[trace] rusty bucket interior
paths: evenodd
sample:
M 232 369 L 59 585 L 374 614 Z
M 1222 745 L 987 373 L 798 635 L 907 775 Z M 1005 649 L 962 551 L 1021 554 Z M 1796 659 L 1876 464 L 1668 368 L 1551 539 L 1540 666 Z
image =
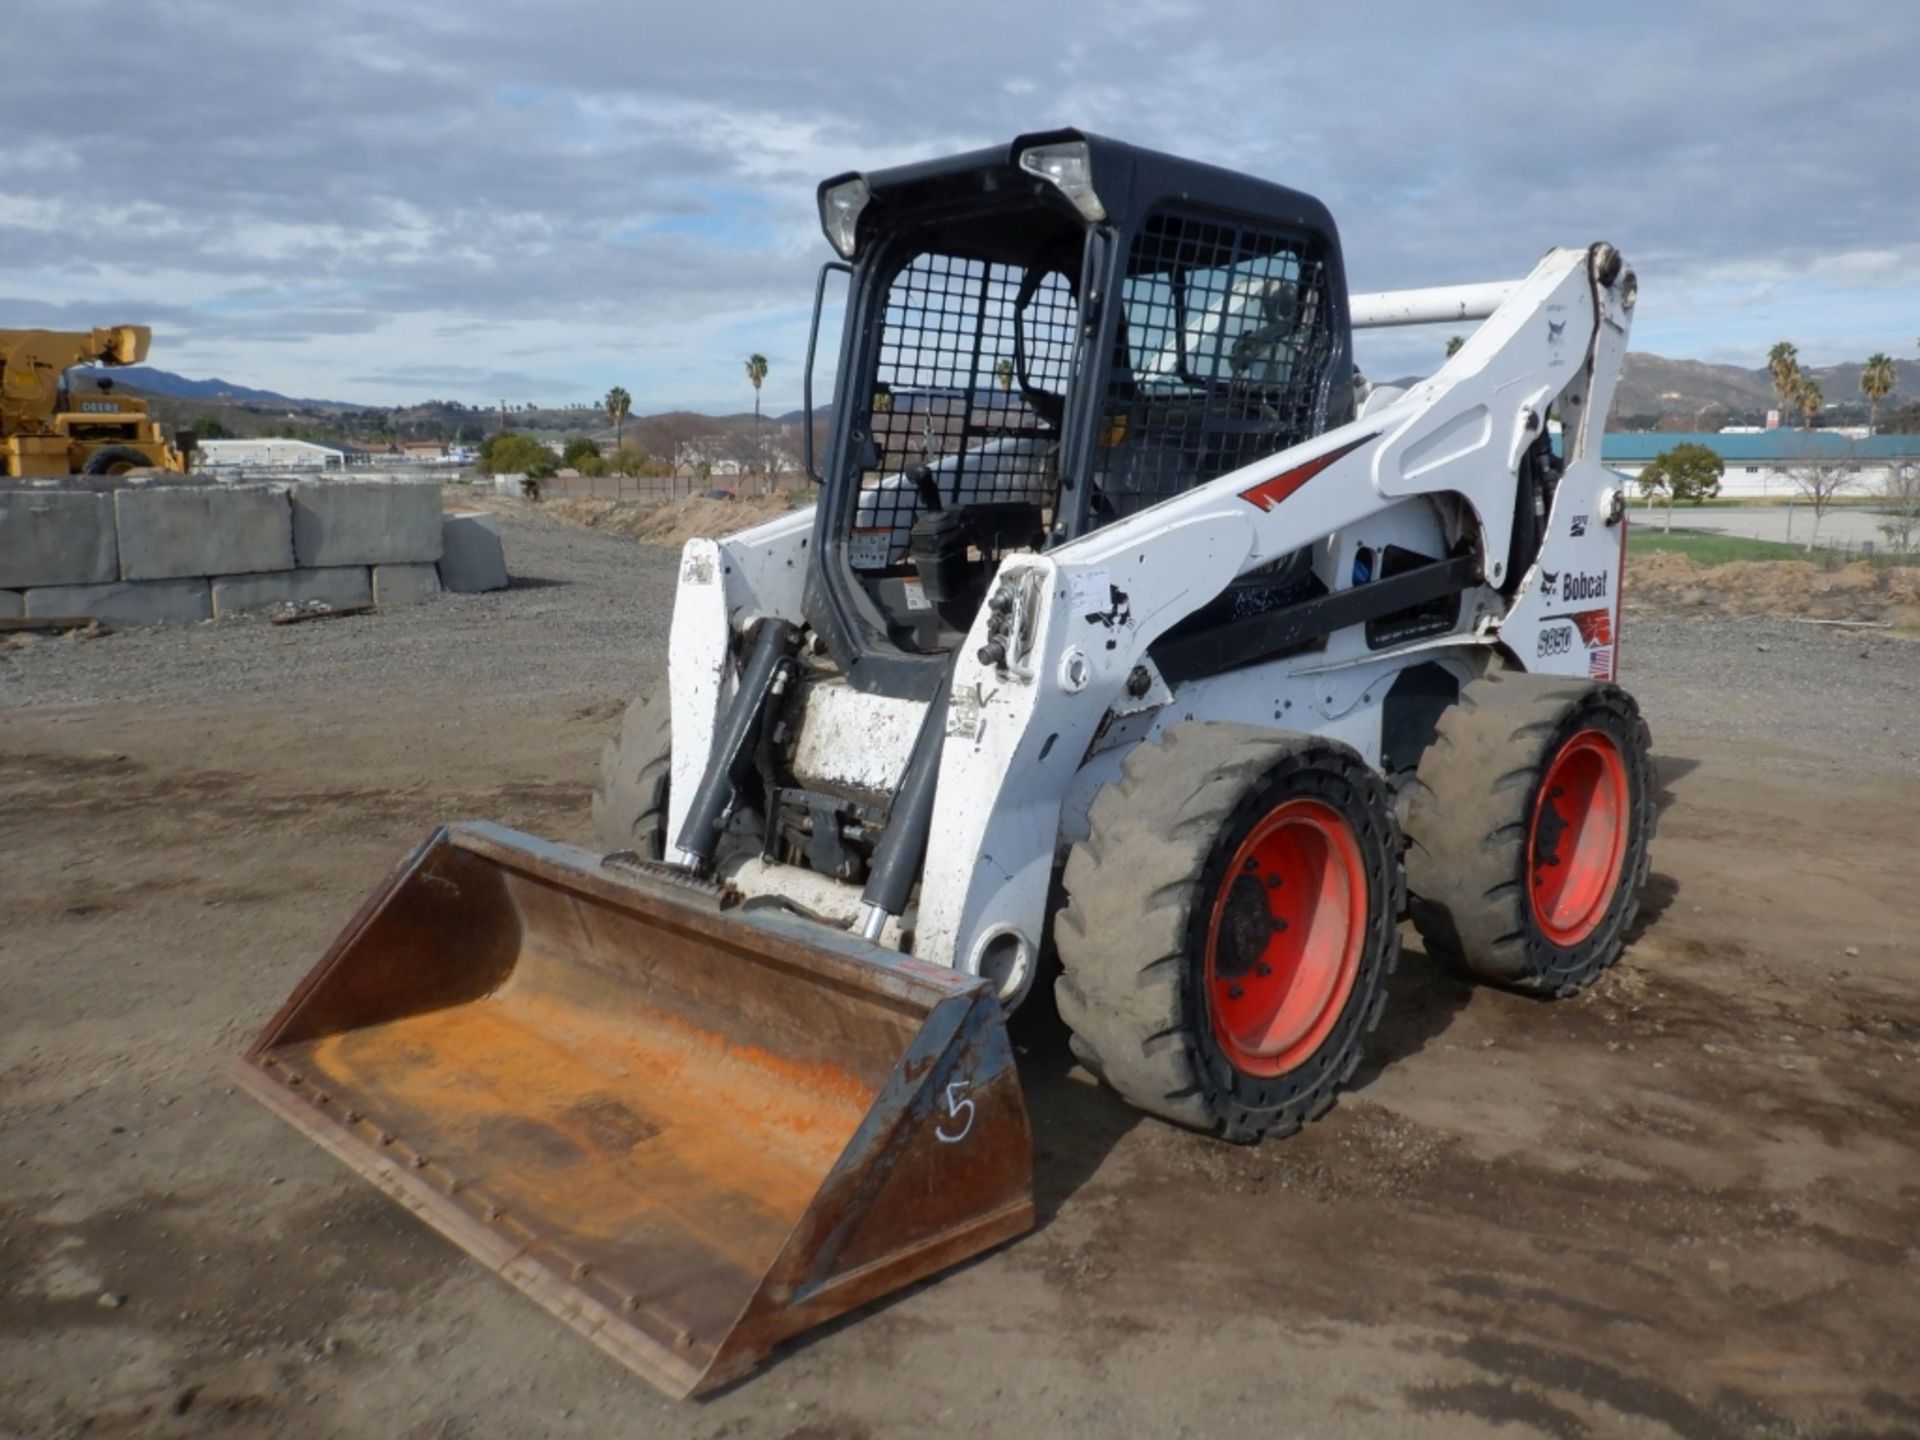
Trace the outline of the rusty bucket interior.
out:
M 441 829 L 392 874 L 238 1063 L 242 1082 L 277 1112 L 668 1394 L 684 1397 L 737 1378 L 784 1338 L 1016 1235 L 1032 1225 L 1030 1132 L 997 1000 L 983 983 L 796 919 L 728 912 L 701 890 L 609 868 L 592 854 L 478 823 Z

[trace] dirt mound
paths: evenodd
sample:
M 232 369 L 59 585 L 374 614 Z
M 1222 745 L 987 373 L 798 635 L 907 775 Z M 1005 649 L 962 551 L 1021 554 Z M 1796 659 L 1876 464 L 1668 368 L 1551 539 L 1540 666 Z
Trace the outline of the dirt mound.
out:
M 1740 561 L 1706 567 L 1685 555 L 1663 552 L 1635 558 L 1627 570 L 1626 599 L 1661 613 L 1723 615 L 1757 615 L 1886 621 L 1898 624 L 1920 623 L 1920 567 L 1877 567 L 1861 561 L 1830 570 L 1804 561 Z
M 777 494 L 726 500 L 696 497 L 664 502 L 595 498 L 557 499 L 542 503 L 541 512 L 548 517 L 619 534 L 648 544 L 679 545 L 692 538 L 722 536 L 785 513 L 794 508 L 786 494 Z

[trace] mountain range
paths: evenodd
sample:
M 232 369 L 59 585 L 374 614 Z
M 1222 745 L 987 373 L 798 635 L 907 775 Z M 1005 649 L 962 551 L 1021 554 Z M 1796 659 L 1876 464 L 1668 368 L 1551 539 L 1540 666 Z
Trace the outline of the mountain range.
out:
M 109 373 L 117 386 L 137 390 L 143 394 L 193 400 L 218 400 L 294 407 L 335 409 L 360 408 L 351 402 L 291 397 L 268 390 L 242 385 L 219 378 L 196 380 L 150 366 L 139 365 L 116 369 Z M 88 372 L 103 375 L 110 372 Z
M 1725 424 L 1755 424 L 1780 405 L 1767 370 L 1681 359 L 1638 352 L 1628 354 L 1613 406 L 1612 429 L 1690 428 L 1712 429 Z M 294 397 L 217 378 L 197 380 L 146 365 L 113 371 L 117 385 L 139 393 L 177 401 L 339 412 L 382 408 L 341 401 Z M 1864 418 L 1865 403 L 1858 387 L 1862 364 L 1851 362 L 1808 368 L 1820 385 L 1830 410 L 1829 421 Z M 1896 387 L 1881 410 L 1911 405 L 1920 394 L 1920 361 L 1896 360 Z M 549 423 L 580 426 L 559 411 Z M 790 424 L 804 418 L 798 410 L 777 418 Z M 528 417 L 535 426 L 548 419 L 542 406 L 538 418 Z M 403 412 L 415 407 L 384 407 Z

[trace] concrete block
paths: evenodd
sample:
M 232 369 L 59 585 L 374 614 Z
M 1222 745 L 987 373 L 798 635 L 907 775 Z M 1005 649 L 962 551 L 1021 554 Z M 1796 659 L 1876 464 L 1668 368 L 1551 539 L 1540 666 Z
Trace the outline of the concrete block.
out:
M 0 587 L 15 589 L 112 582 L 119 577 L 113 499 L 109 494 L 21 489 L 0 491 Z
M 305 606 L 312 602 L 320 602 L 335 610 L 372 604 L 372 589 L 367 566 L 288 570 L 272 573 L 215 577 L 212 582 L 212 602 L 215 615 L 223 616 L 274 609 L 286 605 Z
M 114 498 L 118 528 L 121 578 L 132 580 L 263 572 L 291 569 L 293 562 L 291 510 L 284 487 L 201 485 L 178 487 L 121 489 Z
M 442 551 L 439 565 L 440 583 L 447 591 L 469 593 L 505 588 L 510 581 L 495 517 L 482 513 L 458 512 L 446 517 L 442 524 Z
M 0 591 L 0 618 L 17 618 L 23 615 L 23 598 L 21 593 L 16 591 Z
M 25 591 L 25 613 L 29 616 L 91 616 L 108 623 L 126 626 L 149 626 L 195 622 L 212 618 L 210 583 L 206 578 L 123 581 L 109 584 L 41 587 Z
M 435 562 L 441 555 L 441 505 L 439 485 L 422 483 L 367 483 L 316 481 L 300 483 L 293 489 L 293 531 L 296 562 L 303 567 Z
M 411 604 L 437 597 L 442 592 L 437 570 L 433 563 L 379 565 L 372 568 L 372 585 L 375 604 L 383 607 Z

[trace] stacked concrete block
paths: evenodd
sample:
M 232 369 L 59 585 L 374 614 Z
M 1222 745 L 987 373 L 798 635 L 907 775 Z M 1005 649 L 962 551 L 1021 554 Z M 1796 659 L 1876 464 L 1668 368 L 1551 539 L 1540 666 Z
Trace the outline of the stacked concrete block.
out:
M 398 563 L 372 566 L 372 591 L 375 604 L 384 607 L 412 604 L 437 597 L 442 589 L 435 563 Z
M 122 488 L 112 497 L 118 531 L 121 579 L 136 580 L 289 571 L 294 565 L 291 513 L 285 488 L 264 486 Z
M 110 624 L 126 626 L 151 626 L 197 622 L 212 618 L 211 587 L 208 578 L 197 577 L 141 581 L 125 581 L 94 585 L 39 586 L 25 592 L 25 613 L 28 617 L 89 616 Z
M 155 483 L 136 479 L 0 489 L 0 617 L 88 616 L 126 626 L 181 623 L 286 606 L 344 608 L 412 603 L 439 594 L 442 533 L 440 490 L 436 484 L 287 479 L 278 483 L 208 483 L 192 478 Z M 497 533 L 488 532 L 498 577 L 471 589 L 506 584 Z
M 0 492 L 0 587 L 24 590 L 35 586 L 109 583 L 121 578 L 112 494 L 18 489 Z
M 368 566 L 346 566 L 311 569 L 291 569 L 277 572 L 218 577 L 212 581 L 212 604 L 216 616 L 272 610 L 290 605 L 303 608 L 318 603 L 337 610 L 373 604 L 373 593 Z
M 455 593 L 471 593 L 504 588 L 510 581 L 495 517 L 481 513 L 457 512 L 444 518 L 441 528 L 442 546 L 439 562 L 439 577 L 442 588 Z
M 297 564 L 304 567 L 433 562 L 441 555 L 441 503 L 438 488 L 432 485 L 335 482 L 300 483 L 292 491 L 294 555 Z

